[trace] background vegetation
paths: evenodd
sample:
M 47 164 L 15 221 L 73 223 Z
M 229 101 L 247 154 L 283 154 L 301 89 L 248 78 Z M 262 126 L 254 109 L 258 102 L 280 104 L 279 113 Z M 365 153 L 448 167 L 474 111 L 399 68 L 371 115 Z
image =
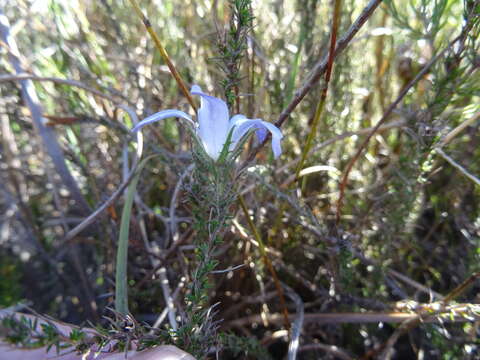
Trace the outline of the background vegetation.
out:
M 275 161 L 268 146 L 258 149 L 254 136 L 248 141 L 237 165 L 250 167 L 232 186 L 241 192 L 258 234 L 265 244 L 267 259 L 240 205 L 233 203 L 219 244 L 212 255 L 218 262 L 216 270 L 240 268 L 211 274 L 206 307 L 216 304 L 210 331 L 220 336 L 221 358 L 284 358 L 290 341 L 281 316 L 284 306 L 267 263 L 271 263 L 279 278 L 294 329 L 290 338 L 299 336 L 298 358 L 479 359 L 477 278 L 480 256 L 480 100 L 480 1 L 460 0 L 319 1 L 315 0 L 227 1 L 141 1 L 140 4 L 186 84 L 199 84 L 211 94 L 228 100 L 232 112 L 280 124 L 284 135 L 282 156 Z M 1 8 L 10 22 L 10 34 L 18 44 L 18 54 L 3 38 L 0 62 L 0 168 L 0 307 L 26 302 L 37 311 L 74 324 L 104 324 L 114 301 L 115 260 L 124 196 L 118 197 L 93 223 L 74 236 L 70 232 L 117 190 L 130 172 L 128 150 L 133 151 L 131 110 L 141 119 L 161 109 L 174 108 L 189 111 L 189 105 L 129 1 L 49 0 L 4 0 Z M 139 179 L 130 220 L 128 269 L 129 309 L 137 321 L 168 329 L 166 292 L 170 292 L 180 323 L 187 320 L 185 298 L 198 258 L 198 216 L 185 187 L 192 169 L 190 134 L 172 118 L 144 130 L 145 153 L 158 155 L 147 163 Z M 44 115 L 42 126 L 34 123 L 21 91 L 21 76 L 30 73 Z M 338 20 L 338 46 L 330 81 L 324 78 L 334 20 Z M 357 18 L 364 16 L 366 21 L 358 32 L 351 33 Z M 304 152 L 305 157 L 299 182 L 295 171 Z M 22 70 L 15 69 L 12 57 L 18 56 Z M 309 134 L 314 135 L 310 152 L 306 147 Z M 303 92 L 305 96 L 297 106 L 291 107 Z M 412 315 L 409 323 L 402 323 L 404 314 Z M 181 336 L 177 344 L 190 349 Z M 325 98 L 322 111 L 315 111 Z M 215 345 L 206 350 L 215 354 Z

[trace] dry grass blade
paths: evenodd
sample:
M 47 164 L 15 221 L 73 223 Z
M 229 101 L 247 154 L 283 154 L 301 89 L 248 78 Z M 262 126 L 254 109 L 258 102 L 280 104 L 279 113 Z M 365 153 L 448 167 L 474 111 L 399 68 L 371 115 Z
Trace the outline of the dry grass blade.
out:
M 144 15 L 139 6 L 136 0 L 129 0 L 139 18 L 141 18 L 144 25 L 147 31 L 150 35 L 162 57 L 166 63 L 172 75 L 179 86 L 183 94 L 187 99 L 192 108 L 197 112 L 197 109 L 192 97 L 180 75 L 176 69 L 168 54 L 162 44 L 158 36 L 153 29 L 150 20 Z

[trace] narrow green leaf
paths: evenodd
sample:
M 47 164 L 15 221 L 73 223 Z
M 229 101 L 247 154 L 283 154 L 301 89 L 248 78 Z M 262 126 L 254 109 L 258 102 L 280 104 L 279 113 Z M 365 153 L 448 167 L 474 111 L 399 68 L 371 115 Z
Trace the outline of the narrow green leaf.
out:
M 142 160 L 139 164 L 133 179 L 132 180 L 127 189 L 127 193 L 122 213 L 117 253 L 115 289 L 115 308 L 118 313 L 124 316 L 128 315 L 128 291 L 127 272 L 128 250 L 128 245 L 130 221 L 133 202 L 136 189 L 140 176 L 142 170 L 146 164 L 155 154 Z

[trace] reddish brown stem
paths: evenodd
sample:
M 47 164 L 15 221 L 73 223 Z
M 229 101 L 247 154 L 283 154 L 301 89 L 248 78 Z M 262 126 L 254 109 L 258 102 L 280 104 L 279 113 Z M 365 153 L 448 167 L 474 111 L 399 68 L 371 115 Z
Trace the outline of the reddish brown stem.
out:
M 277 127 L 281 127 L 286 120 L 297 106 L 310 91 L 325 73 L 328 63 L 328 55 L 327 55 L 315 65 L 309 77 L 300 88 L 295 92 L 295 96 L 282 112 L 275 124 Z M 348 30 L 343 37 L 338 40 L 335 47 L 335 51 L 332 58 L 336 58 L 348 45 L 362 27 L 372 15 L 383 0 L 371 0 Z M 240 167 L 243 168 L 254 159 L 259 150 L 270 140 L 270 134 L 264 141 L 252 150 L 248 158 Z

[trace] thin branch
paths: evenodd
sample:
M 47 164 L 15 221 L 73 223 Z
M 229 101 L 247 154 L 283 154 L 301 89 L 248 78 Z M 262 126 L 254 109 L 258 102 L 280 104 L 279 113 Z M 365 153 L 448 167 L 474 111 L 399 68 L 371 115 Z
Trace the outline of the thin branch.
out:
M 68 79 L 64 79 L 55 77 L 51 77 L 39 76 L 23 72 L 20 72 L 16 74 L 6 74 L 0 75 L 0 82 L 17 81 L 29 80 L 33 81 L 44 82 L 51 82 L 70 86 L 78 88 L 108 100 L 115 104 L 119 102 L 112 96 L 104 93 L 83 83 L 79 81 Z M 128 99 L 122 95 L 116 95 L 124 100 L 124 101 L 128 101 Z
M 340 312 L 338 313 L 313 313 L 305 314 L 305 324 L 348 324 L 358 323 L 360 324 L 375 323 L 401 323 L 418 319 L 419 315 L 417 313 L 395 312 Z M 431 314 L 422 318 L 422 322 L 428 323 L 451 322 L 468 322 L 480 320 L 480 316 L 478 313 L 480 309 L 478 304 L 456 304 L 454 308 L 448 309 L 449 311 Z M 252 315 L 246 317 L 233 320 L 225 324 L 225 328 L 242 327 L 254 323 L 260 324 L 263 322 L 262 315 Z M 266 315 L 269 323 L 280 324 L 283 322 L 283 315 L 279 313 Z M 450 310 L 457 310 L 459 314 L 450 312 Z M 464 311 L 471 310 L 466 317 Z M 293 319 L 292 314 L 289 318 Z
M 327 69 L 328 61 L 328 54 L 315 65 L 308 78 L 300 88 L 295 92 L 295 96 L 282 112 L 275 124 L 277 127 L 281 127 L 286 120 L 297 106 L 310 91 L 323 75 Z M 345 49 L 358 32 L 372 15 L 383 0 L 371 0 L 347 31 L 337 42 L 335 48 L 334 58 L 340 55 Z M 240 166 L 243 168 L 254 159 L 256 155 L 267 142 L 271 136 L 268 136 L 263 142 L 253 149 L 245 162 Z
M 480 272 L 475 272 L 449 293 L 442 301 L 445 305 L 446 305 L 453 300 L 459 296 L 470 286 L 478 279 L 480 278 Z
M 468 126 L 471 125 L 480 119 L 480 111 L 476 113 L 472 116 L 472 117 L 464 121 L 448 133 L 440 142 L 439 147 L 443 147 L 447 144 L 461 132 Z
M 476 319 L 478 312 L 478 304 L 459 304 L 452 307 L 448 306 L 451 301 L 459 296 L 476 280 L 480 277 L 480 272 L 476 272 L 455 288 L 446 295 L 444 299 L 434 305 L 438 305 L 436 310 L 432 315 L 432 309 L 434 308 L 431 303 L 426 309 L 419 310 L 421 311 L 413 317 L 405 320 L 395 331 L 381 348 L 379 359 L 390 359 L 392 355 L 392 349 L 396 342 L 403 334 L 412 330 L 423 322 L 428 322 L 429 319 L 435 319 L 440 318 L 442 313 L 447 314 L 440 320 L 447 322 L 459 317 L 458 321 L 464 319 L 468 321 L 479 320 Z M 465 315 L 464 311 L 470 310 L 470 308 L 475 311 L 471 314 Z M 454 313 L 457 309 L 458 314 Z
M 290 115 L 291 113 L 320 79 L 327 70 L 328 62 L 328 53 L 322 60 L 315 65 L 309 77 L 299 90 L 296 91 L 295 96 L 291 103 L 283 110 L 275 124 L 277 126 L 281 126 Z M 345 35 L 336 43 L 334 57 L 335 58 L 347 47 L 350 42 L 366 22 L 372 15 L 383 0 L 371 0 L 363 10 L 359 16 L 347 31 Z
M 335 53 L 335 49 L 337 34 L 341 16 L 342 0 L 335 0 L 333 18 L 331 29 L 330 49 L 328 56 L 327 67 L 325 73 L 325 81 L 322 88 L 320 98 L 318 103 L 316 109 L 312 123 L 300 161 L 297 166 L 295 173 L 295 179 L 298 180 L 300 172 L 302 169 L 308 154 L 311 149 L 312 143 L 316 135 L 319 122 L 323 113 L 323 110 L 325 105 L 328 92 L 330 80 L 333 68 L 333 64 Z M 302 188 L 303 188 L 306 182 L 306 178 L 303 179 Z
M 238 264 L 240 265 L 233 266 L 225 269 L 219 270 L 215 270 L 210 273 L 214 274 L 220 274 L 229 272 L 237 270 L 246 266 L 246 264 Z
M 465 176 L 469 179 L 473 181 L 476 185 L 480 186 L 480 179 L 476 177 L 470 173 L 463 167 L 454 160 L 444 152 L 439 147 L 435 147 L 435 152 L 441 156 L 443 158 L 451 165 L 459 171 Z
M 130 183 L 133 178 L 134 178 L 135 172 L 138 166 L 138 162 L 133 165 L 131 170 L 126 179 L 112 195 L 101 205 L 78 225 L 67 233 L 62 241 L 70 241 L 86 228 L 90 225 L 108 208 L 113 205 L 116 200 L 121 196 L 123 192 Z

